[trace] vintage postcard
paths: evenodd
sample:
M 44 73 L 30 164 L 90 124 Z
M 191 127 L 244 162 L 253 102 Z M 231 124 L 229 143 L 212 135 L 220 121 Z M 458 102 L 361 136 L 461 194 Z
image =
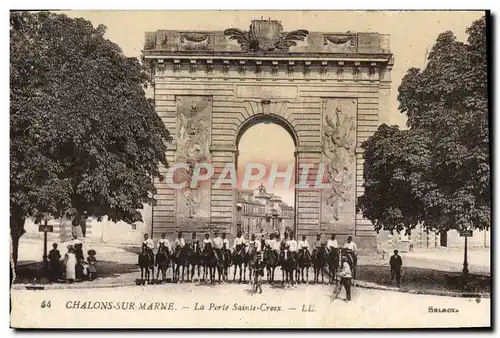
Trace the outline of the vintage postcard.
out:
M 10 18 L 10 208 L 11 328 L 466 328 L 491 326 L 491 286 L 490 249 L 491 199 L 487 37 L 491 20 L 489 11 L 11 11 Z

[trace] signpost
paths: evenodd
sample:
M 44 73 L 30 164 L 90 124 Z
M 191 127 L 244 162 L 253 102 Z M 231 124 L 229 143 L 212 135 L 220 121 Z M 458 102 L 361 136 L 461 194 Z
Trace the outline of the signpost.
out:
M 463 274 L 464 281 L 464 285 L 466 285 L 468 279 L 468 275 L 469 269 L 468 271 L 467 251 L 467 238 L 473 236 L 473 231 L 471 230 L 464 230 L 460 231 L 460 237 L 465 237 L 464 252 Z
M 44 234 L 44 247 L 43 260 L 44 268 L 46 272 L 48 271 L 47 242 L 47 233 L 49 232 L 53 232 L 53 226 L 47 224 L 47 220 L 44 220 L 44 224 L 40 224 L 39 227 L 39 232 L 43 232 Z

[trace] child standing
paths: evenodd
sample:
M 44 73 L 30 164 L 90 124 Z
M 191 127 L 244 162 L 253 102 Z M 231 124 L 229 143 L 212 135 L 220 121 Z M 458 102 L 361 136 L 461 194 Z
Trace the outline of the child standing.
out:
M 89 257 L 88 255 L 87 261 L 89 265 L 88 266 L 88 276 L 89 280 L 93 280 L 95 277 L 97 272 L 95 262 L 96 264 L 96 259 L 95 254 L 96 256 L 96 252 L 94 249 L 90 249 L 88 252 Z

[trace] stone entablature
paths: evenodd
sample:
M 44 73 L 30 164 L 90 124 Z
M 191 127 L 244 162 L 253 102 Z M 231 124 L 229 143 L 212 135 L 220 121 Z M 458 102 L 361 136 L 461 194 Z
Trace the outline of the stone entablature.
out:
M 352 80 L 383 80 L 385 67 L 392 64 L 392 55 L 390 51 L 388 35 L 376 33 L 337 33 L 311 32 L 302 29 L 290 32 L 282 32 L 281 22 L 273 20 L 253 20 L 248 32 L 233 28 L 223 31 L 185 31 L 163 30 L 146 33 L 143 57 L 153 73 L 160 76 L 166 72 L 172 73 L 177 77 L 232 77 L 255 78 L 269 77 L 276 78 L 283 76 L 289 79 L 298 78 Z

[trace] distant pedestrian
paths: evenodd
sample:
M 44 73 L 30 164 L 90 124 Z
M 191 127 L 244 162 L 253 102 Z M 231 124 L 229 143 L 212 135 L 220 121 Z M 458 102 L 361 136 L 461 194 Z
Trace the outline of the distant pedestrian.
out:
M 348 263 L 348 260 L 346 256 L 342 256 L 341 261 L 341 269 L 339 273 L 340 278 L 341 278 L 340 282 L 343 287 L 345 288 L 346 292 L 346 302 L 351 301 L 351 280 L 352 276 L 351 269 Z
M 53 248 L 49 253 L 48 257 L 50 264 L 49 263 L 50 274 L 50 278 L 52 282 L 57 282 L 58 279 L 60 275 L 60 261 L 61 255 L 58 249 L 57 250 L 58 245 L 54 242 L 52 246 Z
M 400 287 L 401 274 L 402 260 L 401 256 L 398 254 L 398 250 L 394 250 L 394 255 L 390 258 L 391 278 L 391 283 L 396 278 L 397 286 Z

